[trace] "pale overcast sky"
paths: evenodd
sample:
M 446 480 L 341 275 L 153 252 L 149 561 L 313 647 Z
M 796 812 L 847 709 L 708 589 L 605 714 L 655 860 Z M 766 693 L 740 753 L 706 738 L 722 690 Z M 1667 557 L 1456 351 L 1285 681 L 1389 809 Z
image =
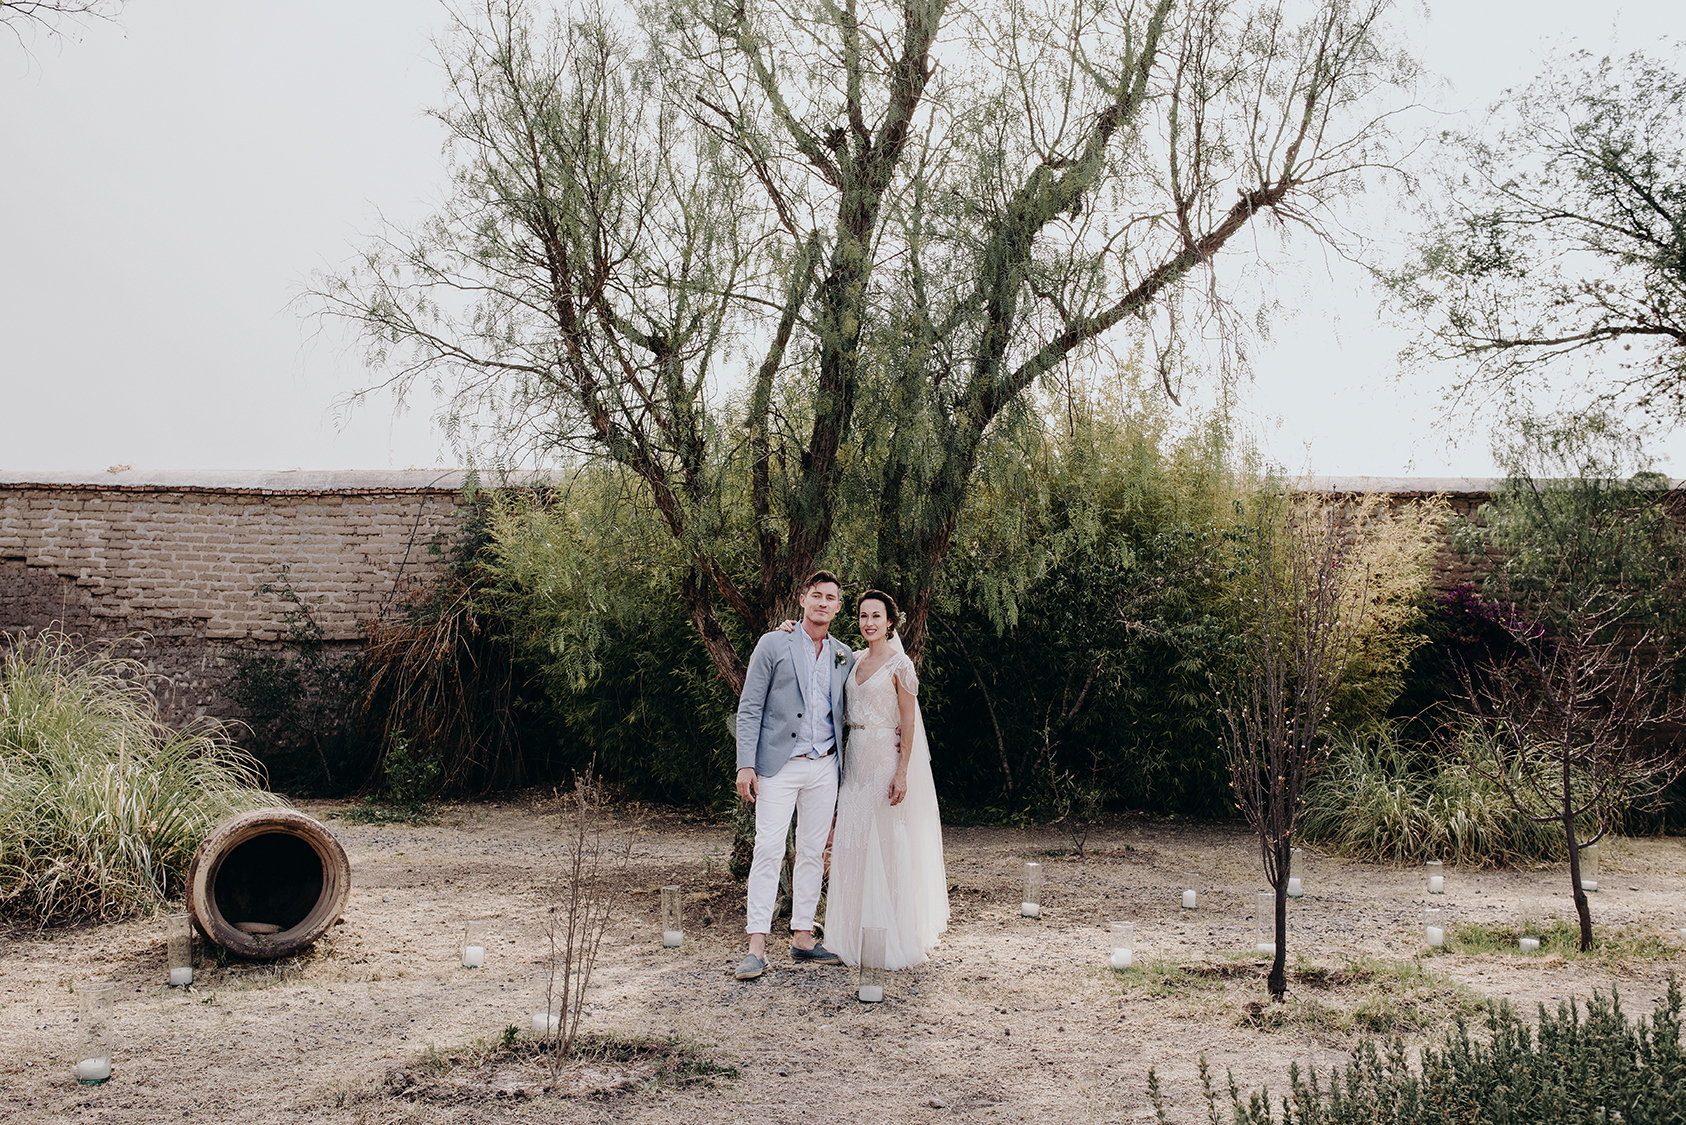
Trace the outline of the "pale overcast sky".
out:
M 360 233 L 376 229 L 378 212 L 401 221 L 424 215 L 444 185 L 439 132 L 422 111 L 440 101 L 443 82 L 429 37 L 445 23 L 438 0 L 296 0 L 285 4 L 195 0 L 130 0 L 118 25 L 86 25 L 59 43 L 37 37 L 28 49 L 0 33 L 0 470 L 140 468 L 403 468 L 455 464 L 422 405 L 397 418 L 386 401 L 365 405 L 347 423 L 332 403 L 367 376 L 341 340 L 315 336 L 290 303 L 312 271 L 346 262 Z M 1357 272 L 1303 240 L 1304 264 L 1279 282 L 1284 301 L 1305 306 L 1258 357 L 1246 409 L 1270 456 L 1292 468 L 1334 475 L 1486 475 L 1494 471 L 1480 433 L 1449 450 L 1434 426 L 1440 403 L 1432 378 L 1402 388 L 1393 377 L 1400 338 L 1377 322 L 1375 297 Z M 1675 0 L 1645 0 L 1616 7 L 1547 0 L 1472 0 L 1402 13 L 1411 47 L 1451 85 L 1423 96 L 1443 111 L 1480 110 L 1506 87 L 1527 82 L 1552 50 L 1572 44 L 1600 52 L 1663 49 L 1686 37 L 1686 10 Z M 1659 450 L 1673 475 L 1686 475 L 1686 442 L 1678 438 Z

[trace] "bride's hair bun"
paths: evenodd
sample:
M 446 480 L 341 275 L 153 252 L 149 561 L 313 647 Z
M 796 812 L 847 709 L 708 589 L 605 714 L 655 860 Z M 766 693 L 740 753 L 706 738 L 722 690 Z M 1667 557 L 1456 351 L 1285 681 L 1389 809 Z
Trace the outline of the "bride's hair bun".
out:
M 896 628 L 899 621 L 899 610 L 893 598 L 885 592 L 874 589 L 869 589 L 861 594 L 857 600 L 857 616 L 859 612 L 859 606 L 869 600 L 879 600 L 884 606 L 889 629 L 886 639 L 896 636 Z

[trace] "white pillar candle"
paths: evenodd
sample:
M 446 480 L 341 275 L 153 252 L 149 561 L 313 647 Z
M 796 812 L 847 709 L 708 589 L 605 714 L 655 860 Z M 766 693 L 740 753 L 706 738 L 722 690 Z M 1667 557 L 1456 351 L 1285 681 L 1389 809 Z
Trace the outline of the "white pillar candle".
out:
M 1444 894 L 1444 876 L 1440 875 L 1431 875 L 1428 880 L 1428 893 L 1433 894 Z
M 861 1001 L 871 1003 L 883 1002 L 883 986 L 875 984 L 864 984 L 859 986 L 858 996 Z
M 1445 927 L 1431 925 L 1425 927 L 1427 943 L 1430 947 L 1437 948 L 1443 947 L 1445 943 Z
M 464 947 L 462 962 L 463 966 L 469 968 L 480 968 L 484 966 L 485 956 L 484 945 L 470 945 Z
M 532 1013 L 532 1028 L 535 1033 L 547 1035 L 554 1035 L 558 1033 L 560 1026 L 560 1015 L 539 1010 Z
M 1021 903 L 1021 916 L 1033 918 L 1039 917 L 1040 909 L 1040 904 L 1026 901 Z
M 1260 956 L 1275 958 L 1276 948 L 1274 941 L 1256 943 L 1255 952 Z
M 1596 879 L 1582 878 L 1581 883 L 1582 889 L 1587 892 L 1596 892 L 1600 882 Z
M 80 1060 L 75 1066 L 74 1073 L 78 1081 L 85 1083 L 96 1083 L 105 1081 L 110 1077 L 111 1066 L 109 1057 L 97 1057 Z
M 683 942 L 683 934 L 681 930 L 673 929 L 663 931 L 663 948 L 678 948 L 682 946 Z
M 1519 939 L 1519 947 L 1522 952 L 1537 952 L 1540 946 L 1540 942 L 1538 938 L 1524 936 Z
M 176 967 L 169 970 L 169 984 L 173 987 L 184 987 L 192 984 L 193 978 L 193 971 L 191 967 Z
M 1122 970 L 1130 968 L 1133 963 L 1133 953 L 1131 949 L 1115 947 L 1112 951 L 1110 959 L 1110 966 L 1116 970 Z
M 1182 896 L 1182 909 L 1193 910 L 1197 908 L 1197 892 L 1193 889 L 1184 889 Z
M 1303 886 L 1300 877 L 1290 877 L 1286 891 L 1287 896 L 1296 898 L 1303 897 Z

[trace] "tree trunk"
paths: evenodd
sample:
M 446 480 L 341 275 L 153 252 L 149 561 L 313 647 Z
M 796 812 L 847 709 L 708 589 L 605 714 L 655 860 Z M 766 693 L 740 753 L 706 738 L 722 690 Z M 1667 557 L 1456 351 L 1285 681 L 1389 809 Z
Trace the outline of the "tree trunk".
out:
M 1291 840 L 1287 837 L 1279 837 L 1274 848 L 1277 853 L 1272 882 L 1274 894 L 1274 916 L 1275 956 L 1267 981 L 1267 987 L 1274 1001 L 1280 1003 L 1285 1002 L 1286 990 L 1285 962 L 1286 958 L 1286 889 L 1291 860 Z

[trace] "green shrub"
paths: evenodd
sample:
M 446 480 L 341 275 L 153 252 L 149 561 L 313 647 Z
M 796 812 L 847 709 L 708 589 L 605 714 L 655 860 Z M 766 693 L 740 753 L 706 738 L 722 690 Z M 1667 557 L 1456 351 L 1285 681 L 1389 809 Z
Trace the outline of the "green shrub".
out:
M 109 918 L 149 910 L 183 893 L 182 879 L 200 842 L 222 820 L 241 811 L 285 802 L 261 788 L 261 767 L 233 745 L 220 725 L 203 722 L 175 732 L 163 725 L 139 664 L 85 651 L 63 634 L 51 633 L 13 644 L 0 657 L 0 914 L 40 926 L 85 917 Z
M 1484 866 L 1528 860 L 1564 858 L 1562 831 L 1522 816 L 1496 782 L 1479 769 L 1484 749 L 1473 734 L 1465 733 L 1466 746 L 1447 754 L 1434 747 L 1404 743 L 1397 724 L 1384 723 L 1358 734 L 1340 736 L 1309 786 L 1298 822 L 1301 841 L 1321 844 L 1349 857 L 1379 862 L 1412 863 L 1435 858 L 1461 865 Z
M 1387 1122 L 1393 1125 L 1446 1125 L 1469 1122 L 1622 1122 L 1626 1125 L 1674 1125 L 1686 1119 L 1686 1054 L 1681 1041 L 1681 990 L 1671 975 L 1667 998 L 1658 1005 L 1650 1020 L 1627 1021 L 1614 991 L 1608 1000 L 1595 993 L 1583 1016 L 1575 1002 L 1561 1003 L 1555 1015 L 1540 1004 L 1538 1033 L 1504 1002 L 1488 1004 L 1485 1041 L 1472 1038 L 1464 1019 L 1435 1046 L 1423 1047 L 1416 1071 L 1409 1066 L 1403 1041 L 1395 1038 L 1380 1050 L 1371 1039 L 1361 1043 L 1343 1073 L 1331 1070 L 1324 1085 L 1315 1070 L 1303 1077 L 1296 1063 L 1289 1070 L 1290 1094 L 1280 1099 L 1281 1116 L 1277 1117 L 1267 1088 L 1243 1096 L 1231 1080 L 1229 1087 L 1231 1118 L 1238 1125 L 1267 1125 L 1279 1121 L 1304 1125 L 1354 1125 Z M 1202 1057 L 1201 1072 L 1211 1121 L 1219 1120 L 1219 1100 Z M 1168 1121 L 1156 1074 L 1149 1072 L 1149 1089 L 1159 1121 Z

